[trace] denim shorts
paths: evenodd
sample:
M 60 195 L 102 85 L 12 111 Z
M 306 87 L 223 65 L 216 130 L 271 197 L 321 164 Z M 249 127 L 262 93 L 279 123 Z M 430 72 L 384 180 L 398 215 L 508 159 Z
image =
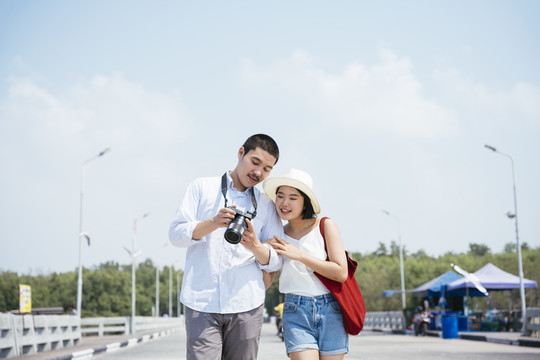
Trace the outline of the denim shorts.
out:
M 310 349 L 314 349 L 318 350 L 320 355 L 333 355 L 348 353 L 348 335 L 344 328 L 342 317 L 341 308 L 339 304 L 332 294 L 327 294 L 313 297 L 290 294 L 286 294 L 283 309 L 283 327 L 284 339 L 287 353 L 297 352 Z

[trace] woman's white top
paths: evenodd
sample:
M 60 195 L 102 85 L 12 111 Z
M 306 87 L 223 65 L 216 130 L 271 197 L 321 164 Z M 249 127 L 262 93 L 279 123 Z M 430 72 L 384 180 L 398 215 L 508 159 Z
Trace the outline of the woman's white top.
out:
M 281 273 L 279 283 L 279 291 L 284 294 L 291 293 L 304 296 L 316 296 L 329 293 L 329 291 L 323 283 L 314 275 L 314 271 L 299 261 L 289 259 L 288 257 L 284 257 L 284 262 Z M 313 230 L 298 240 L 285 235 L 285 240 L 298 248 L 304 252 L 314 257 L 322 260 L 326 260 L 327 254 L 324 248 L 324 240 L 320 232 L 320 227 L 316 226 Z

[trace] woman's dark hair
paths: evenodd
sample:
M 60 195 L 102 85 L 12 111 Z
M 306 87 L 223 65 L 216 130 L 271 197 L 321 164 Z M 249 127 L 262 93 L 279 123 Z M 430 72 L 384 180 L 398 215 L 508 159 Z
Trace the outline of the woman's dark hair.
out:
M 276 158 L 276 164 L 279 158 L 279 149 L 277 144 L 270 136 L 263 134 L 256 134 L 251 136 L 247 139 L 243 145 L 244 150 L 246 155 L 250 150 L 254 150 L 258 147 L 267 152 Z
M 302 212 L 302 219 L 310 219 L 317 216 L 313 208 L 312 202 L 311 201 L 309 197 L 303 192 L 297 188 L 295 188 L 302 196 L 304 200 L 304 208 Z M 280 185 L 276 190 L 276 194 L 280 190 Z

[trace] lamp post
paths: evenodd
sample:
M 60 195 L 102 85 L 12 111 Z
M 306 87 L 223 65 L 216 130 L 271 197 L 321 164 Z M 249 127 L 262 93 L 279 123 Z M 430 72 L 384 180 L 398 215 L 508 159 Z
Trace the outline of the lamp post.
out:
M 134 220 L 134 224 L 132 242 L 132 250 L 130 251 L 126 249 L 131 256 L 132 260 L 132 290 L 131 319 L 131 333 L 134 334 L 136 330 L 135 327 L 136 299 L 136 275 L 135 271 L 136 265 L 136 258 L 141 252 L 135 250 L 135 243 L 137 226 L 137 222 L 142 219 L 148 216 L 149 214 L 148 212 L 139 218 Z
M 176 259 L 171 265 L 169 269 L 169 317 L 173 317 L 173 304 L 172 300 L 173 296 L 173 270 L 174 264 L 180 261 L 180 259 Z M 177 296 L 179 299 L 180 289 L 179 285 L 180 279 L 178 275 L 177 292 Z M 180 308 L 178 307 L 178 315 L 180 310 Z M 180 303 L 178 298 L 178 300 L 178 305 L 179 306 Z
M 172 266 L 170 267 L 169 276 L 169 317 L 172 318 L 173 314 L 172 307 L 173 309 L 172 298 L 172 291 L 173 273 Z
M 77 294 L 77 315 L 81 317 L 82 306 L 81 308 L 82 300 L 82 244 L 83 238 L 86 238 L 89 246 L 90 240 L 88 233 L 83 233 L 83 211 L 84 189 L 84 168 L 87 163 L 102 156 L 111 150 L 108 146 L 97 155 L 93 157 L 88 159 L 82 163 L 81 170 L 81 183 L 80 202 L 79 235 L 79 252 L 78 271 Z
M 156 267 L 156 286 L 155 305 L 155 310 L 156 308 L 155 317 L 158 318 L 159 316 L 159 269 L 157 265 Z
M 387 215 L 396 219 L 397 225 L 399 244 L 399 250 L 400 270 L 401 284 L 402 304 L 402 308 L 405 309 L 406 307 L 406 296 L 405 289 L 404 276 L 403 257 L 403 253 L 401 237 L 400 226 L 399 218 L 398 217 L 383 209 L 382 212 Z
M 176 295 L 177 301 L 177 317 L 179 317 L 181 316 L 181 312 L 180 293 L 180 271 L 178 271 L 177 274 L 177 297 Z
M 156 283 L 155 288 L 156 292 L 155 297 L 155 317 L 159 317 L 159 267 L 156 262 Z M 161 249 L 166 247 L 170 244 L 168 243 L 164 243 L 162 247 L 158 248 Z
M 509 218 L 514 218 L 515 222 L 515 227 L 516 241 L 518 260 L 518 264 L 520 284 L 521 309 L 522 315 L 522 334 L 526 334 L 526 325 L 527 321 L 526 314 L 526 303 L 524 287 L 524 279 L 522 261 L 521 247 L 519 238 L 518 223 L 517 205 L 516 186 L 516 180 L 514 160 L 513 157 L 508 154 L 498 151 L 495 147 L 488 145 L 483 145 L 488 149 L 501 155 L 505 156 L 511 160 L 513 181 L 514 212 L 513 217 L 512 214 L 508 214 Z

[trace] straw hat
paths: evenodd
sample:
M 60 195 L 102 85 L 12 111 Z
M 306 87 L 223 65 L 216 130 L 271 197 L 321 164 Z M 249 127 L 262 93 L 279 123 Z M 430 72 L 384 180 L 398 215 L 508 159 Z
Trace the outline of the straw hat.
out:
M 288 174 L 282 177 L 267 178 L 263 183 L 263 188 L 267 196 L 275 202 L 276 194 L 276 190 L 281 186 L 289 186 L 298 189 L 308 196 L 312 203 L 313 209 L 316 214 L 319 214 L 321 209 L 318 201 L 312 189 L 313 185 L 312 177 L 304 171 L 292 168 Z

